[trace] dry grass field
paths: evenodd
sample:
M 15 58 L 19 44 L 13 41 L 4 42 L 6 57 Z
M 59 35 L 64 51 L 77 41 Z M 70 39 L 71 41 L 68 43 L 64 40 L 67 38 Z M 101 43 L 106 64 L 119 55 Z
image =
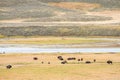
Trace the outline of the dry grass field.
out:
M 101 38 L 96 38 L 82 37 L 58 37 L 46 36 L 48 37 L 42 36 L 38 36 L 34 37 L 36 36 L 31 37 L 33 36 L 29 37 L 18 36 L 14 36 L 9 38 L 4 38 L 2 39 L 1 37 L 0 44 L 77 44 L 90 43 L 105 42 L 114 42 L 114 40 L 110 41 L 112 40 Z M 116 38 L 117 40 L 117 37 Z
M 119 37 L 105 37 L 107 36 L 103 37 L 99 37 L 95 36 L 91 37 L 66 37 L 68 36 L 64 37 L 60 37 L 46 36 L 32 36 L 28 37 L 20 36 L 14 36 L 10 37 L 0 38 L 0 46 L 1 46 L 12 44 L 17 46 L 18 45 L 25 45 L 23 44 L 28 45 L 36 45 L 34 46 L 38 45 L 36 46 L 40 45 L 38 46 L 42 45 L 46 45 L 47 48 L 47 46 L 50 47 L 50 45 L 53 45 L 54 47 L 62 45 L 60 46 L 64 47 L 73 47 L 77 48 L 84 47 L 88 48 L 89 47 L 103 47 L 101 48 L 106 47 L 120 47 L 120 41 Z M 0 36 L 3 37 L 5 36 Z
M 120 80 L 120 54 L 118 53 L 113 53 L 115 54 L 109 53 L 88 53 L 82 53 L 66 54 L 60 53 L 52 54 L 42 53 L 40 54 L 1 54 L 0 57 L 0 80 Z M 61 61 L 57 59 L 57 55 L 58 57 L 60 55 L 61 57 L 62 55 L 65 60 L 69 57 L 83 58 L 85 60 L 78 62 L 77 60 L 69 61 L 67 59 L 68 63 L 69 64 L 62 64 L 60 63 Z M 96 58 L 96 62 L 94 63 L 89 64 L 85 64 L 85 61 L 90 60 L 92 63 L 94 58 L 95 60 Z M 7 65 L 10 64 L 14 67 L 10 69 L 6 69 L 6 65 Z M 112 60 L 113 62 L 113 64 L 110 64 L 110 65 L 105 62 L 108 60 Z M 33 57 L 38 57 L 38 60 L 33 60 Z M 42 60 L 45 63 L 41 64 Z M 47 63 L 50 62 L 50 64 Z

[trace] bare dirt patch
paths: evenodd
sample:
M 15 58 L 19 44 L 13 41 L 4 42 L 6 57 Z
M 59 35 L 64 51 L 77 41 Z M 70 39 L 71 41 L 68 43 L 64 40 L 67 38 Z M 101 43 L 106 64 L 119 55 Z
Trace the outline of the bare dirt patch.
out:
M 87 12 L 88 15 L 100 16 L 111 17 L 112 17 L 112 20 L 106 21 L 110 23 L 116 22 L 120 23 L 120 17 L 119 19 L 120 15 L 120 10 L 104 10 L 106 11 L 93 12 Z M 104 20 L 103 23 L 105 23 Z M 101 21 L 101 23 L 102 23 L 102 22 Z
M 61 2 L 57 3 L 53 2 L 48 3 L 53 6 L 55 6 L 68 9 L 81 10 L 91 10 L 95 8 L 99 8 L 101 6 L 98 4 L 94 4 L 81 2 Z

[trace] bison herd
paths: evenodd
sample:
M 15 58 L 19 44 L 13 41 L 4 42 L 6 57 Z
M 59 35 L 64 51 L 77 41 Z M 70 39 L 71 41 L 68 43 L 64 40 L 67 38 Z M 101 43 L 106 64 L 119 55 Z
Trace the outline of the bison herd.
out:
M 56 58 L 62 62 L 59 63 L 64 64 L 68 64 L 68 62 L 74 60 L 75 62 L 75 60 L 79 62 L 81 61 L 81 62 L 85 59 L 82 58 L 78 59 L 74 57 L 70 57 L 66 59 L 65 59 L 61 56 L 59 56 Z M 95 62 L 96 62 L 96 58 L 95 60 L 94 58 L 92 62 L 90 61 L 85 61 L 85 64 L 89 64 Z M 12 65 L 7 65 L 6 67 L 7 69 L 11 69 L 12 67 Z M 109 60 L 105 63 L 110 64 L 114 63 L 110 60 Z M 38 60 L 38 57 L 33 57 L 33 60 Z M 52 64 L 49 62 L 47 62 L 47 64 Z M 41 63 L 42 64 L 44 64 L 43 60 Z
M 83 58 L 78 59 L 74 57 L 70 57 L 66 59 L 65 59 L 61 56 L 56 57 L 59 58 L 57 59 L 61 61 L 61 64 L 67 64 L 69 62 L 67 61 L 76 60 L 79 62 L 81 61 L 82 63 L 83 59 Z M 112 62 L 113 61 L 109 60 L 108 59 L 107 64 L 112 64 Z M 85 61 L 86 65 L 87 64 L 93 63 L 90 61 Z M 96 62 L 96 59 L 93 59 L 93 62 Z

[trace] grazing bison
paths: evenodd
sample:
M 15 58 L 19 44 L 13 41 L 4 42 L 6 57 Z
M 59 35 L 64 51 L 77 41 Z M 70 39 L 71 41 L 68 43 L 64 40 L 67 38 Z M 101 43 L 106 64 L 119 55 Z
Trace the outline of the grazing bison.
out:
M 50 62 L 47 63 L 50 64 Z
M 78 61 L 81 61 L 81 59 L 78 59 Z
M 88 64 L 92 63 L 89 61 L 84 62 L 87 64 Z
M 41 63 L 43 64 L 45 62 L 42 61 Z
M 83 61 L 83 58 L 81 58 L 81 61 Z
M 96 59 L 92 60 L 95 62 L 96 62 Z
M 62 64 L 67 64 L 67 61 L 63 61 L 63 62 L 60 63 Z
M 74 57 L 70 57 L 72 58 L 67 58 L 67 60 L 76 60 L 76 58 Z
M 64 60 L 62 56 L 60 56 L 56 57 L 60 60 Z
M 38 58 L 37 57 L 33 57 L 33 60 L 38 60 Z
M 7 65 L 6 67 L 7 69 L 11 69 L 13 67 L 11 65 Z
M 112 61 L 110 60 L 107 61 L 108 64 L 112 64 Z

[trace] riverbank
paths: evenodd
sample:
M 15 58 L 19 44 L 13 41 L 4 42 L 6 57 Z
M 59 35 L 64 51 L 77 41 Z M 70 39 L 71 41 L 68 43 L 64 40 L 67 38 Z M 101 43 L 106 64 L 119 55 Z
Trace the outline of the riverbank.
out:
M 79 53 L 73 54 L 62 54 L 64 53 L 49 54 L 45 53 L 47 54 L 22 54 L 18 53 L 20 54 L 1 54 L 0 57 L 0 77 L 1 75 L 0 80 L 11 80 L 14 76 L 14 80 L 40 80 L 38 79 L 45 80 L 62 80 L 71 80 L 75 79 L 86 80 L 119 80 L 120 78 L 120 58 L 119 59 L 120 55 L 119 53 L 113 53 L 115 54 L 109 53 L 96 53 L 87 54 L 89 53 L 82 54 L 84 53 L 78 54 Z M 77 62 L 79 61 L 75 60 L 68 61 L 68 64 L 62 64 L 60 63 L 61 61 L 57 59 L 57 56 L 62 56 L 65 60 L 69 57 L 75 57 L 76 59 L 81 58 L 83 58 L 83 61 Z M 93 59 L 96 59 L 96 62 L 94 63 L 89 64 L 85 64 L 85 61 L 89 60 L 89 61 L 93 62 Z M 9 64 L 10 64 L 14 67 L 12 69 L 8 70 L 5 66 Z M 112 60 L 113 62 L 113 64 L 111 65 L 107 64 L 106 61 L 108 60 Z M 37 60 L 33 60 L 33 57 L 37 57 L 39 59 Z M 41 62 L 43 61 L 44 63 L 42 64 Z M 47 63 L 50 62 L 50 64 Z
M 0 46 L 24 46 L 28 45 L 29 46 L 40 47 L 44 48 L 45 47 L 50 47 L 54 48 L 58 47 L 71 48 L 89 48 L 96 47 L 94 48 L 99 47 L 120 47 L 120 37 L 54 37 L 48 36 L 44 37 L 46 36 L 42 37 L 38 36 L 34 37 L 36 36 L 32 37 L 23 37 L 18 36 L 14 37 L 2 38 L 0 40 Z

